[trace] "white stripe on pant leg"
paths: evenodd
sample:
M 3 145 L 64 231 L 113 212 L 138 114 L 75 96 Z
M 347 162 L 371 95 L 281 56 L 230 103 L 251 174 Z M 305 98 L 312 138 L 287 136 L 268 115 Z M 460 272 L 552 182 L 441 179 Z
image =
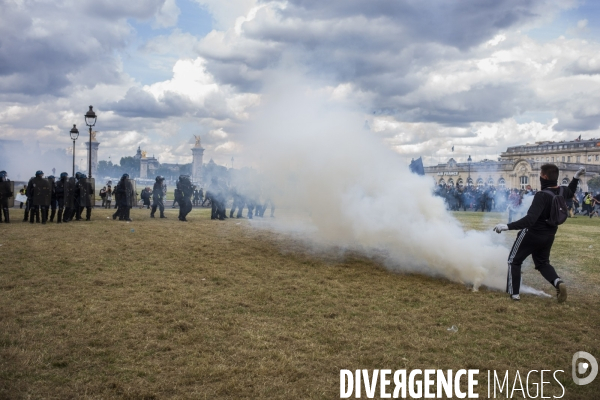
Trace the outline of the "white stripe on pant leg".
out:
M 512 295 L 513 290 L 512 289 L 512 267 L 511 263 L 508 263 L 508 267 L 507 286 L 507 293 Z
M 524 237 L 527 232 L 527 229 L 523 229 L 517 239 L 514 246 L 510 256 L 508 262 L 512 263 L 520 245 Z
M 513 247 L 513 250 L 508 260 L 508 278 L 507 280 L 508 290 L 507 292 L 512 295 L 513 294 L 512 275 L 512 261 L 513 261 L 526 233 L 527 233 L 527 229 L 523 229 L 520 234 L 517 238 Z

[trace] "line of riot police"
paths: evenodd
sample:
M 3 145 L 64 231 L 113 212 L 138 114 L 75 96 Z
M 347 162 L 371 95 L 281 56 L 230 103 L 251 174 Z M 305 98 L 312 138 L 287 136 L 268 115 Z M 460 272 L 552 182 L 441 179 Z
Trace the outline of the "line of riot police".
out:
M 73 177 L 69 177 L 66 172 L 61 173 L 58 182 L 53 175 L 45 178 L 43 171 L 38 170 L 28 183 L 25 191 L 26 199 L 23 222 L 40 223 L 54 222 L 56 216 L 56 223 L 69 222 L 73 220 L 82 220 L 82 215 L 84 208 L 86 211 L 85 218 L 88 222 L 91 217 L 91 209 L 95 202 L 95 187 L 94 180 L 79 172 Z M 5 171 L 0 171 L 0 200 L 5 218 L 3 222 L 10 222 L 9 209 L 14 206 L 14 183 L 9 180 Z
M 260 201 L 261 195 L 260 190 L 257 185 L 249 184 L 241 184 L 238 186 L 229 187 L 222 181 L 213 177 L 209 186 L 206 192 L 206 197 L 211 203 L 211 219 L 222 220 L 228 218 L 226 211 L 227 200 L 232 199 L 232 206 L 229 214 L 229 218 L 233 218 L 237 209 L 236 218 L 242 218 L 243 214 L 243 209 L 247 207 L 247 218 L 252 220 L 254 216 L 263 217 L 266 209 L 270 204 L 271 210 L 271 217 L 274 217 L 274 212 L 275 208 L 274 204 L 269 198 L 263 202 Z
M 36 171 L 35 176 L 30 179 L 25 192 L 26 199 L 23 222 L 39 222 L 45 224 L 49 221 L 59 223 L 82 220 L 85 208 L 85 220 L 90 221 L 92 208 L 95 204 L 95 180 L 78 171 L 73 178 L 63 171 L 57 181 L 54 176 L 44 177 L 43 171 Z M 243 209 L 248 208 L 247 216 L 250 220 L 255 216 L 262 217 L 270 204 L 272 216 L 275 208 L 272 200 L 260 201 L 260 189 L 255 185 L 242 185 L 231 187 L 216 178 L 212 178 L 210 186 L 206 192 L 205 202 L 211 202 L 211 219 L 223 220 L 227 218 L 226 205 L 228 200 L 233 199 L 229 215 L 232 219 L 237 209 L 237 218 L 242 218 Z M 113 192 L 117 209 L 112 218 L 131 222 L 130 210 L 137 205 L 136 182 L 124 173 Z M 192 198 L 198 192 L 187 175 L 181 175 L 176 183 L 175 200 L 180 206 L 178 220 L 185 222 L 187 216 L 192 209 Z M 14 206 L 14 183 L 8 179 L 6 171 L 0 171 L 0 222 L 10 222 L 9 209 Z M 164 212 L 167 189 L 162 176 L 157 176 L 152 193 L 152 210 L 150 215 L 153 219 L 158 209 L 161 218 L 166 218 Z

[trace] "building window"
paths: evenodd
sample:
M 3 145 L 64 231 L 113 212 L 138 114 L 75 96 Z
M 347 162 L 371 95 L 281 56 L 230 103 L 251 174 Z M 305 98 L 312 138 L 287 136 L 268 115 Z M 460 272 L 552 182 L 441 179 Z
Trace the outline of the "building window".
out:
M 592 156 L 590 155 L 588 155 L 588 162 L 591 162 L 592 160 Z
M 454 186 L 454 182 L 452 178 L 450 178 L 447 183 L 448 186 L 452 187 Z
M 528 177 L 526 176 L 522 176 L 518 179 L 520 179 L 520 185 L 521 189 L 525 189 L 528 184 Z
M 441 186 L 445 185 L 445 182 L 443 178 L 442 177 L 439 181 L 439 185 L 443 185 Z
M 567 156 L 567 162 L 571 162 L 571 156 Z
M 562 162 L 565 162 L 565 156 L 562 156 Z
M 580 162 L 581 156 L 576 156 L 576 161 L 579 162 Z
M 487 184 L 489 185 L 487 186 L 494 186 L 494 180 L 490 177 L 488 180 Z
M 500 178 L 498 182 L 498 186 L 503 189 L 507 188 L 506 187 L 506 183 L 504 178 Z
M 554 157 L 551 157 L 551 162 L 554 162 Z
M 600 156 L 598 155 L 595 156 L 595 161 L 599 161 L 600 160 Z
M 565 177 L 562 181 L 562 185 L 567 185 L 569 184 L 569 180 L 566 178 Z
M 462 187 L 463 186 L 463 182 L 462 178 L 459 178 L 457 181 L 457 185 L 458 187 Z
M 467 181 L 467 186 L 473 186 L 473 182 L 472 178 L 468 178 Z
M 549 157 L 546 157 L 546 162 L 549 162 Z
M 477 186 L 481 188 L 482 187 L 484 186 L 484 182 L 483 179 L 479 178 L 477 181 Z

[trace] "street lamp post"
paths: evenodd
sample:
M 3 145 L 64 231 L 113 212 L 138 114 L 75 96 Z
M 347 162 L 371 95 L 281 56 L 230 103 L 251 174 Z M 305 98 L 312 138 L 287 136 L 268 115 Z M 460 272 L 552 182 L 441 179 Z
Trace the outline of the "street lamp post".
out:
M 468 161 L 468 186 L 470 186 L 471 182 L 471 177 L 470 172 L 472 159 L 470 155 L 469 154 Z
M 75 142 L 77 139 L 79 135 L 79 132 L 74 123 L 73 127 L 70 132 L 70 136 L 73 141 L 73 167 L 72 176 L 76 175 L 75 174 L 74 169 L 75 171 Z
M 89 128 L 89 152 L 88 156 L 89 160 L 88 167 L 89 174 L 88 177 L 92 179 L 92 128 L 95 124 L 97 118 L 95 113 L 93 110 L 93 106 L 89 105 L 89 109 L 85 115 L 86 124 Z

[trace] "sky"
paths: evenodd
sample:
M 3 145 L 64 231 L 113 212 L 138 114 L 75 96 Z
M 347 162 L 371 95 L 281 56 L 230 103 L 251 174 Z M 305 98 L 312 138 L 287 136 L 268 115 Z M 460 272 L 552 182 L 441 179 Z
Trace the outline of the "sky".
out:
M 141 0 L 129 3 L 121 0 L 1 0 L 0 5 L 0 138 L 39 144 L 40 148 L 69 148 L 69 131 L 75 123 L 82 133 L 86 129 L 83 116 L 91 104 L 98 115 L 96 127 L 100 161 L 134 155 L 138 146 L 165 163 L 190 163 L 194 135 L 201 135 L 205 158 L 226 166 L 252 166 L 253 160 L 244 153 L 245 127 L 255 116 L 273 76 L 301 76 L 310 88 L 326 94 L 334 106 L 344 105 L 359 115 L 368 134 L 383 142 L 404 160 L 423 156 L 426 166 L 453 158 L 494 159 L 508 146 L 539 141 L 600 137 L 600 3 L 572 0 L 442 0 L 425 2 L 416 0 L 300 0 L 278 1 L 238 0 Z M 78 139 L 78 154 L 84 154 L 84 140 Z

